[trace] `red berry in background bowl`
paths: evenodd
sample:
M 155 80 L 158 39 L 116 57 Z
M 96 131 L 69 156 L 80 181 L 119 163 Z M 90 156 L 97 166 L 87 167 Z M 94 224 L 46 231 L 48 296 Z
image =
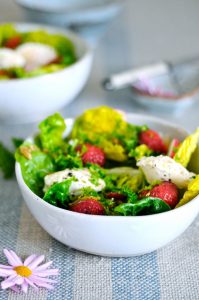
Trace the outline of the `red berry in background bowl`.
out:
M 96 198 L 92 197 L 88 198 L 84 198 L 77 200 L 70 206 L 70 210 L 75 212 L 87 214 L 98 215 L 104 215 L 105 211 L 104 207 L 103 206 Z
M 180 141 L 178 139 L 174 138 L 175 139 L 172 139 L 171 143 L 170 143 L 167 155 L 172 158 L 175 156 L 176 151 L 178 148 L 180 144 Z
M 105 163 L 105 155 L 104 151 L 100 148 L 94 145 L 92 145 L 88 143 L 87 143 L 83 145 L 78 145 L 77 147 L 77 151 L 82 152 L 81 157 L 84 165 L 88 163 L 91 163 L 96 164 L 102 167 Z M 85 152 L 84 150 L 85 147 Z
M 140 144 L 144 144 L 146 145 L 152 150 L 159 153 L 166 153 L 167 151 L 167 149 L 162 139 L 159 134 L 156 131 L 149 129 L 145 131 L 142 131 L 139 135 L 139 142 Z
M 167 181 L 168 182 L 163 182 L 155 186 L 150 190 L 144 190 L 139 194 L 139 198 L 149 197 L 149 196 L 162 199 L 165 203 L 166 203 L 172 208 L 174 208 L 177 204 L 179 201 L 179 193 L 177 188 L 175 184 Z
M 21 43 L 22 41 L 21 42 L 21 37 L 19 36 L 15 36 L 11 38 L 6 41 L 4 46 L 7 48 L 14 49 L 18 47 Z

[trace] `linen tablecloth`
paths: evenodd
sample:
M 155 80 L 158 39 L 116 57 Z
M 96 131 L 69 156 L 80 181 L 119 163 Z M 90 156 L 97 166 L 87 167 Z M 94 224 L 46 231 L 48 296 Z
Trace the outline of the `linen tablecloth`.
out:
M 191 225 L 187 231 L 174 241 L 165 247 L 152 253 L 138 257 L 120 258 L 101 257 L 80 252 L 63 245 L 52 238 L 46 233 L 34 219 L 29 212 L 23 201 L 15 179 L 7 181 L 0 178 L 0 263 L 6 263 L 5 259 L 2 253 L 3 248 L 13 249 L 20 255 L 25 257 L 33 253 L 44 254 L 47 260 L 53 260 L 53 266 L 59 268 L 60 272 L 54 291 L 40 290 L 36 292 L 30 289 L 27 295 L 23 294 L 18 295 L 11 291 L 4 291 L 0 290 L 0 299 L 3 300 L 48 300 L 132 300 L 166 300 L 171 299 L 178 300 L 195 300 L 199 299 L 199 261 L 198 257 L 199 243 L 199 218 Z

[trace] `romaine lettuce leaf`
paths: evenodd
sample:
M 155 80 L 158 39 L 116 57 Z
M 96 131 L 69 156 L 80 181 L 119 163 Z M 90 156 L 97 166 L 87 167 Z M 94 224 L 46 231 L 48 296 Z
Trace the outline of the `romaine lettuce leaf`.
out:
M 16 161 L 20 163 L 23 178 L 26 183 L 31 190 L 39 196 L 42 196 L 43 194 L 44 179 L 45 175 L 50 174 L 48 173 L 54 172 L 54 166 L 52 160 L 48 154 L 43 152 L 35 145 L 28 142 L 25 142 L 18 148 L 15 154 Z
M 163 212 L 168 211 L 171 209 L 168 204 L 167 204 L 162 200 L 158 198 L 148 197 L 146 198 L 144 198 L 133 203 L 127 203 L 121 204 L 115 207 L 114 209 L 114 213 L 118 215 L 128 216 L 145 215 L 154 214 Z
M 66 128 L 66 125 L 64 120 L 60 114 L 56 113 L 48 117 L 39 124 L 40 133 L 39 136 L 41 143 L 43 149 L 50 151 L 55 151 L 55 150 L 63 145 L 63 134 Z
M 199 175 L 197 175 L 188 185 L 187 191 L 184 193 L 183 197 L 179 202 L 176 207 L 176 208 L 181 206 L 187 203 L 199 194 Z
M 174 160 L 179 163 L 185 167 L 187 167 L 192 155 L 196 149 L 199 139 L 199 127 L 195 132 L 187 137 L 180 145 L 174 157 Z

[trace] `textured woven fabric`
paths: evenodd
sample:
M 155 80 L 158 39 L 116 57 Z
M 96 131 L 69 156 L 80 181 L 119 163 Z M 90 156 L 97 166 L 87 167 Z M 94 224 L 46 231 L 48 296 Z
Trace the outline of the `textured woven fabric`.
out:
M 47 260 L 51 259 L 54 261 L 54 265 L 60 269 L 60 274 L 57 285 L 53 291 L 47 291 L 43 289 L 36 293 L 31 288 L 27 295 L 21 294 L 17 294 L 11 291 L 0 291 L 0 300 L 69 300 L 182 300 L 195 300 L 199 299 L 199 254 L 199 237 L 198 233 L 199 227 L 199 218 L 195 221 L 183 235 L 167 246 L 153 253 L 137 257 L 125 258 L 107 258 L 83 253 L 70 248 L 56 241 L 47 234 L 33 218 L 24 204 L 15 180 L 5 181 L 0 177 L 0 199 L 1 203 L 0 214 L 0 263 L 6 263 L 2 253 L 4 247 L 15 250 L 20 255 L 24 257 L 32 253 L 45 254 Z

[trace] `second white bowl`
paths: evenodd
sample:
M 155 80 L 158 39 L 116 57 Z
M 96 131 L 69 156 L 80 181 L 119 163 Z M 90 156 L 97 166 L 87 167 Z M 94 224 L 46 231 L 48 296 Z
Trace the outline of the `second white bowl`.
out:
M 70 66 L 63 69 L 63 70 L 48 74 L 26 79 L 18 79 L 4 80 L 0 81 L 0 121 L 8 123 L 19 123 L 30 122 L 39 120 L 60 109 L 73 100 L 79 93 L 86 84 L 92 66 L 93 52 L 86 42 L 73 33 L 69 31 L 47 26 L 32 24 L 27 24 L 15 24 L 18 31 L 30 31 L 39 29 L 43 29 L 50 33 L 58 33 L 63 34 L 70 38 L 75 47 L 77 56 L 77 62 Z

